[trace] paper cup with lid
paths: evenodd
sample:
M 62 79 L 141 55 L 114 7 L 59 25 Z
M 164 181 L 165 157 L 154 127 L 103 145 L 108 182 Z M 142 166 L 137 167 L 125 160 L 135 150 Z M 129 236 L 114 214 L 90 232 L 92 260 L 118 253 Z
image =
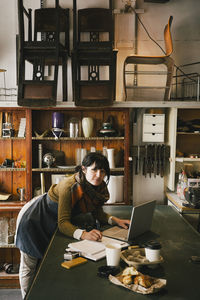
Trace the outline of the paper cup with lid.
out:
M 147 259 L 151 262 L 155 261 L 159 261 L 160 259 L 160 255 L 161 243 L 157 241 L 151 241 L 145 244 L 145 251 L 146 259 Z

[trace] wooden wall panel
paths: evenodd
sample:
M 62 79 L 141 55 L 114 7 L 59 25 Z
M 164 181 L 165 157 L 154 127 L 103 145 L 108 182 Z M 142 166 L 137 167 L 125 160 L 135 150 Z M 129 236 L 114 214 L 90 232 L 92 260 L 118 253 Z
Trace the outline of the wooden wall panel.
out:
M 18 201 L 19 199 L 19 195 L 17 193 L 17 188 L 25 188 L 26 190 L 26 176 L 25 171 L 22 171 L 18 172 L 13 172 L 13 186 L 12 191 L 13 195 L 15 195 L 17 199 Z
M 120 136 L 123 136 L 124 135 L 125 123 L 125 114 L 123 113 L 118 112 L 120 111 L 105 111 L 104 114 L 104 119 L 106 120 L 110 117 L 112 117 L 114 122 L 113 126 L 114 126 L 116 130 L 118 130 Z
M 12 121 L 13 127 L 15 134 L 16 137 L 18 134 L 19 127 L 21 119 L 21 118 L 25 118 L 25 111 L 19 111 L 16 113 L 12 113 Z
M 1 171 L 0 169 L 0 191 L 8 193 L 11 193 L 12 191 L 12 172 L 8 171 Z
M 61 144 L 61 151 L 64 151 L 65 153 L 65 162 L 67 166 L 72 166 L 76 165 L 76 149 L 81 148 L 82 148 L 82 144 L 81 141 L 78 141 L 74 140 L 72 141 L 68 141 Z
M 16 139 L 18 140 L 13 140 L 13 147 L 12 145 L 13 150 L 13 154 L 12 156 L 14 161 L 26 161 L 26 141 L 23 139 Z
M 12 141 L 10 139 L 6 138 L 2 138 L 1 140 L 0 138 L 0 164 L 2 164 L 3 163 L 5 159 L 12 159 Z

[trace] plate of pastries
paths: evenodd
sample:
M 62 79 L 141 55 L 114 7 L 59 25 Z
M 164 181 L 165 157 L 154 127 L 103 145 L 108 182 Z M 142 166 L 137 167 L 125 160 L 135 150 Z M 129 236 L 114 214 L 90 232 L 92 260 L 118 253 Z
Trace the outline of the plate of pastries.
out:
M 166 286 L 166 281 L 167 280 L 153 277 L 143 274 L 137 270 L 134 266 L 130 266 L 128 267 L 127 267 L 121 272 L 115 276 L 111 275 L 109 275 L 109 279 L 112 283 L 123 287 L 138 293 L 145 294 L 150 294 L 158 292 L 160 290 Z

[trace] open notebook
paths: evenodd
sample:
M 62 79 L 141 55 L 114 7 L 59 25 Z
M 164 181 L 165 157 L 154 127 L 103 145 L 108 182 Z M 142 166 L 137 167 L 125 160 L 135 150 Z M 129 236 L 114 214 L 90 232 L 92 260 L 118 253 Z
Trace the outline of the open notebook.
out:
M 123 241 L 116 240 L 108 237 L 103 236 L 101 241 L 100 242 L 87 240 L 84 240 L 76 242 L 70 243 L 68 246 L 71 250 L 80 252 L 81 255 L 89 259 L 96 261 L 106 256 L 105 249 L 106 245 L 110 243 L 118 243 L 121 247 L 122 248 L 129 246 L 129 244 Z

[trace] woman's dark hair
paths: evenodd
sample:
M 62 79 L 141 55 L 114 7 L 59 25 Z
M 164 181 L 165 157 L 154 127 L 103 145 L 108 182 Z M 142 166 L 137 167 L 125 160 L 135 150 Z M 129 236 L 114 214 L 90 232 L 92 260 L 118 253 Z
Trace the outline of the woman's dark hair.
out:
M 109 163 L 106 157 L 102 154 L 98 152 L 89 152 L 84 158 L 81 166 L 77 166 L 76 168 L 76 172 L 79 172 L 81 176 L 82 172 L 82 166 L 84 167 L 88 167 L 94 164 L 94 162 L 97 169 L 101 169 L 105 170 L 105 171 L 107 178 L 107 183 L 109 182 L 110 174 L 110 170 Z

